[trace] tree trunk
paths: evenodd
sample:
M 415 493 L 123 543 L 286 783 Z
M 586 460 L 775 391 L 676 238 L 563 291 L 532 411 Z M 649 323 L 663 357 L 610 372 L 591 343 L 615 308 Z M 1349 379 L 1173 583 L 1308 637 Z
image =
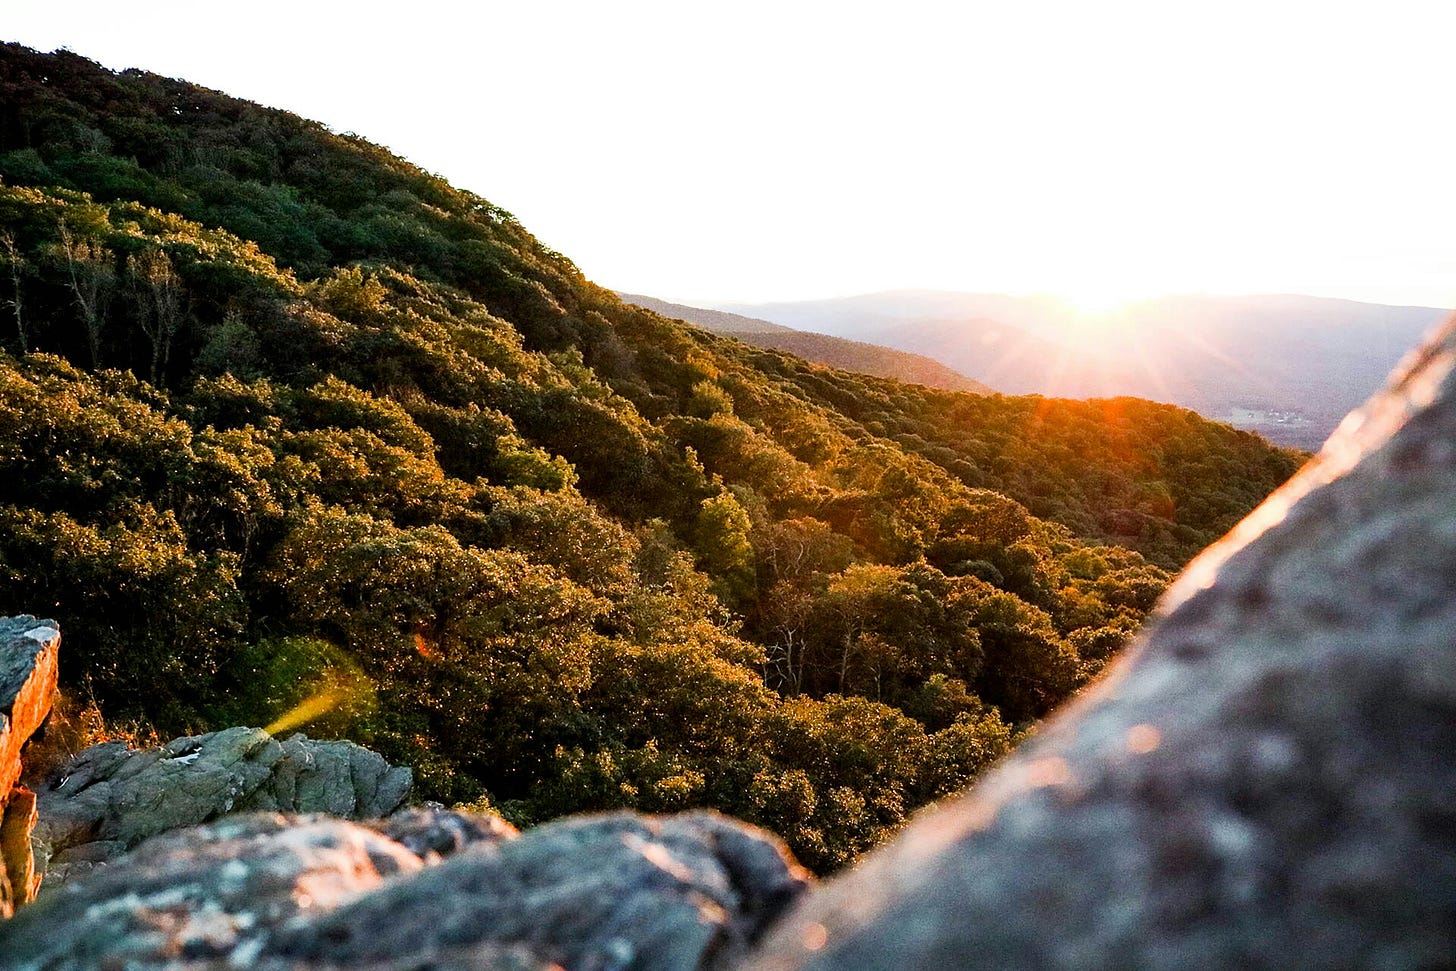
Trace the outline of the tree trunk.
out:
M 29 353 L 28 338 L 23 319 L 21 281 L 22 258 L 19 253 L 12 234 L 0 235 L 0 246 L 4 247 L 13 289 L 13 296 L 8 302 L 13 310 L 21 354 Z

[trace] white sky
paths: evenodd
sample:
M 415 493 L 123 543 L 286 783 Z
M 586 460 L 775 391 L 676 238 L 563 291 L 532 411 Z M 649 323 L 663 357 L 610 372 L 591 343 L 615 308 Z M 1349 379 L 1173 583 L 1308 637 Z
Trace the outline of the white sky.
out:
M 1443 2 L 1018 0 L 986 2 L 564 2 L 400 3 L 0 0 L 0 37 L 48 50 L 62 45 L 113 68 L 134 66 L 190 80 L 357 132 L 515 213 L 530 230 L 604 286 L 699 302 L 811 298 L 903 287 L 1055 293 L 1091 302 L 1172 292 L 1304 292 L 1392 302 L 1456 306 L 1456 189 L 1450 43 L 1456 10 Z

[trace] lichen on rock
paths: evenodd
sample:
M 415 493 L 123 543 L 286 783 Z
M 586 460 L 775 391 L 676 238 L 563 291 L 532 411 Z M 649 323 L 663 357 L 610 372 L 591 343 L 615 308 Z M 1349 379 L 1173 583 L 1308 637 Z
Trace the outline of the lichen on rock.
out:
M 707 812 L 658 819 L 627 813 L 575 818 L 534 828 L 523 835 L 487 819 L 425 807 L 368 825 L 324 817 L 248 813 L 158 835 L 86 878 L 69 881 L 0 927 L 0 951 L 10 966 L 64 971 L 113 963 L 131 968 L 441 968 L 722 969 L 742 954 L 807 885 L 807 879 L 769 835 Z M 411 851 L 409 841 L 422 840 L 423 854 Z
M 134 749 L 119 740 L 90 747 L 58 767 L 38 792 L 40 820 L 35 833 L 36 856 L 50 886 L 101 864 L 154 835 L 211 821 L 227 814 L 261 810 L 288 813 L 324 813 L 344 819 L 372 819 L 386 816 L 405 803 L 413 781 L 409 768 L 391 766 L 378 754 L 347 741 L 316 741 L 298 733 L 280 742 L 261 729 L 240 727 L 171 741 L 157 749 Z

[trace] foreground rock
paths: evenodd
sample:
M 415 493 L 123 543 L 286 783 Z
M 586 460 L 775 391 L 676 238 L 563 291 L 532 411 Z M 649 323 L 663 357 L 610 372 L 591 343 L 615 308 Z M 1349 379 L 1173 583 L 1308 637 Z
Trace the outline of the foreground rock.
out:
M 1449 330 L 1387 393 L 1348 420 L 1315 462 L 1188 570 L 1170 592 L 1160 621 L 1093 695 L 1077 703 L 962 800 L 920 819 L 897 842 L 814 894 L 771 937 L 749 966 L 755 969 L 1130 968 L 1238 967 L 1411 969 L 1449 966 L 1456 952 L 1456 376 L 1456 338 Z
M 805 876 L 788 862 L 780 843 L 762 833 L 708 812 L 655 819 L 624 813 L 574 818 L 538 827 L 491 853 L 465 852 L 412 880 L 398 883 L 279 936 L 275 950 L 291 958 L 356 966 L 399 960 L 445 958 L 466 964 L 489 954 L 476 955 L 480 945 L 520 944 L 539 959 L 568 968 L 652 971 L 724 967 L 741 954 L 806 886 Z
M 38 791 L 39 822 L 34 835 L 37 862 L 48 888 L 117 857 L 146 838 L 175 829 L 211 821 L 227 814 L 260 810 L 293 813 L 323 813 L 347 819 L 372 819 L 385 816 L 401 806 L 410 792 L 412 776 L 408 768 L 390 766 L 380 755 L 346 741 L 314 741 L 300 734 L 280 742 L 261 729 L 237 728 L 175 740 L 158 749 L 133 750 L 120 741 L 90 747 L 60 767 Z
M 160 964 L 170 957 L 201 961 L 237 955 L 243 967 L 271 926 L 316 907 L 332 906 L 345 896 L 376 888 L 385 878 L 419 871 L 421 859 L 371 830 L 339 820 L 291 818 L 279 815 L 246 815 L 158 836 L 115 864 L 47 893 L 0 928 L 0 952 L 7 967 L 88 967 Z
M 31 833 L 36 820 L 36 798 L 30 790 L 16 784 L 22 772 L 21 751 L 28 740 L 42 727 L 50 713 L 56 691 L 60 635 L 55 622 L 27 616 L 0 618 L 0 918 L 9 916 L 15 907 L 31 901 L 38 887 L 31 847 Z
M 516 834 L 497 820 L 416 809 L 368 827 L 334 819 L 256 813 L 156 836 L 109 866 L 46 895 L 0 928 L 0 951 L 6 967 L 68 969 L 114 966 L 131 968 L 460 968 L 685 969 L 726 967 L 803 889 L 806 881 L 775 839 L 705 812 L 661 819 L 625 814 L 576 818 Z M 385 833 L 428 843 L 419 855 Z M 451 854 L 439 863 L 442 843 Z

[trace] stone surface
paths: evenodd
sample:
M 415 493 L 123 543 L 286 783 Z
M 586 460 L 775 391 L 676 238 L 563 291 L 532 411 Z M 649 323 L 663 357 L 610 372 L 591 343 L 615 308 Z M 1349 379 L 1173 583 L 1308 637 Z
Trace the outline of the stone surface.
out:
M 502 818 L 447 810 L 438 803 L 430 803 L 420 807 L 401 809 L 387 818 L 363 823 L 382 835 L 400 844 L 413 853 L 424 858 L 449 856 L 468 846 L 484 843 L 499 843 L 517 836 L 518 830 Z
M 1413 359 L 1391 388 L 1349 419 L 1312 464 L 1186 571 L 1169 593 L 1154 625 L 1102 684 L 1051 723 L 967 796 L 921 818 L 896 842 L 814 893 L 772 933 L 748 969 L 1137 968 L 1227 967 L 1416 969 L 1450 966 L 1456 951 L 1456 376 L 1456 336 L 1450 330 Z
M 8 793 L 20 777 L 20 752 L 26 742 L 44 723 L 50 712 L 56 690 L 60 635 L 55 621 L 23 616 L 0 618 L 0 793 Z
M 160 835 L 108 866 L 47 893 L 0 927 L 0 963 L 9 968 L 161 967 L 172 961 L 200 965 L 251 967 L 269 933 L 281 923 L 379 886 L 384 880 L 420 870 L 420 858 L 369 829 L 340 820 L 253 813 Z
M 273 767 L 271 779 L 239 803 L 240 810 L 275 810 L 289 812 L 320 812 L 351 819 L 368 819 L 382 817 L 399 807 L 410 793 L 413 773 L 408 768 L 391 766 L 378 754 L 351 742 L 311 740 L 301 734 L 296 734 L 281 743 L 281 758 Z
M 60 635 L 55 622 L 26 615 L 0 618 L 0 919 L 11 915 L 15 907 L 29 902 L 35 894 L 37 882 L 29 838 L 36 820 L 35 797 L 29 789 L 16 784 L 22 773 L 21 751 L 30 738 L 42 728 L 51 711 L 57 684 Z
M 805 875 L 788 860 L 776 838 L 709 812 L 657 819 L 620 813 L 567 819 L 528 830 L 518 839 L 462 852 L 409 881 L 396 883 L 280 935 L 275 950 L 288 959 L 354 965 L 441 956 L 464 962 L 504 946 L 519 946 L 543 961 L 575 969 L 686 969 L 727 967 L 807 885 Z
M 0 816 L 0 866 L 6 885 L 3 889 L 10 909 L 32 902 L 38 887 L 39 880 L 35 872 L 31 841 L 31 837 L 37 818 L 35 793 L 23 786 L 17 786 L 9 793 Z
M 335 819 L 260 814 L 240 815 L 154 837 L 109 865 L 43 896 L 0 928 L 0 954 L 4 967 L 56 970 L 102 967 L 150 968 L 362 968 L 383 971 L 469 969 L 703 969 L 727 967 L 805 887 L 805 877 L 787 858 L 776 839 L 707 812 L 657 819 L 625 813 L 574 819 L 540 826 L 521 836 L 484 818 L 423 808 L 366 826 Z M 410 839 L 427 833 L 423 856 L 383 833 Z M 457 849 L 441 863 L 440 847 Z
M 199 736 L 176 739 L 157 749 L 135 750 L 120 742 L 104 743 L 84 750 L 55 771 L 38 792 L 40 820 L 34 835 L 37 862 L 49 886 L 69 878 L 73 867 L 87 871 L 151 836 L 215 819 L 229 813 L 263 810 L 293 813 L 323 813 L 353 819 L 382 817 L 400 806 L 409 793 L 411 770 L 389 765 L 380 755 L 346 741 L 314 741 L 297 734 L 280 743 L 261 729 L 235 728 Z

